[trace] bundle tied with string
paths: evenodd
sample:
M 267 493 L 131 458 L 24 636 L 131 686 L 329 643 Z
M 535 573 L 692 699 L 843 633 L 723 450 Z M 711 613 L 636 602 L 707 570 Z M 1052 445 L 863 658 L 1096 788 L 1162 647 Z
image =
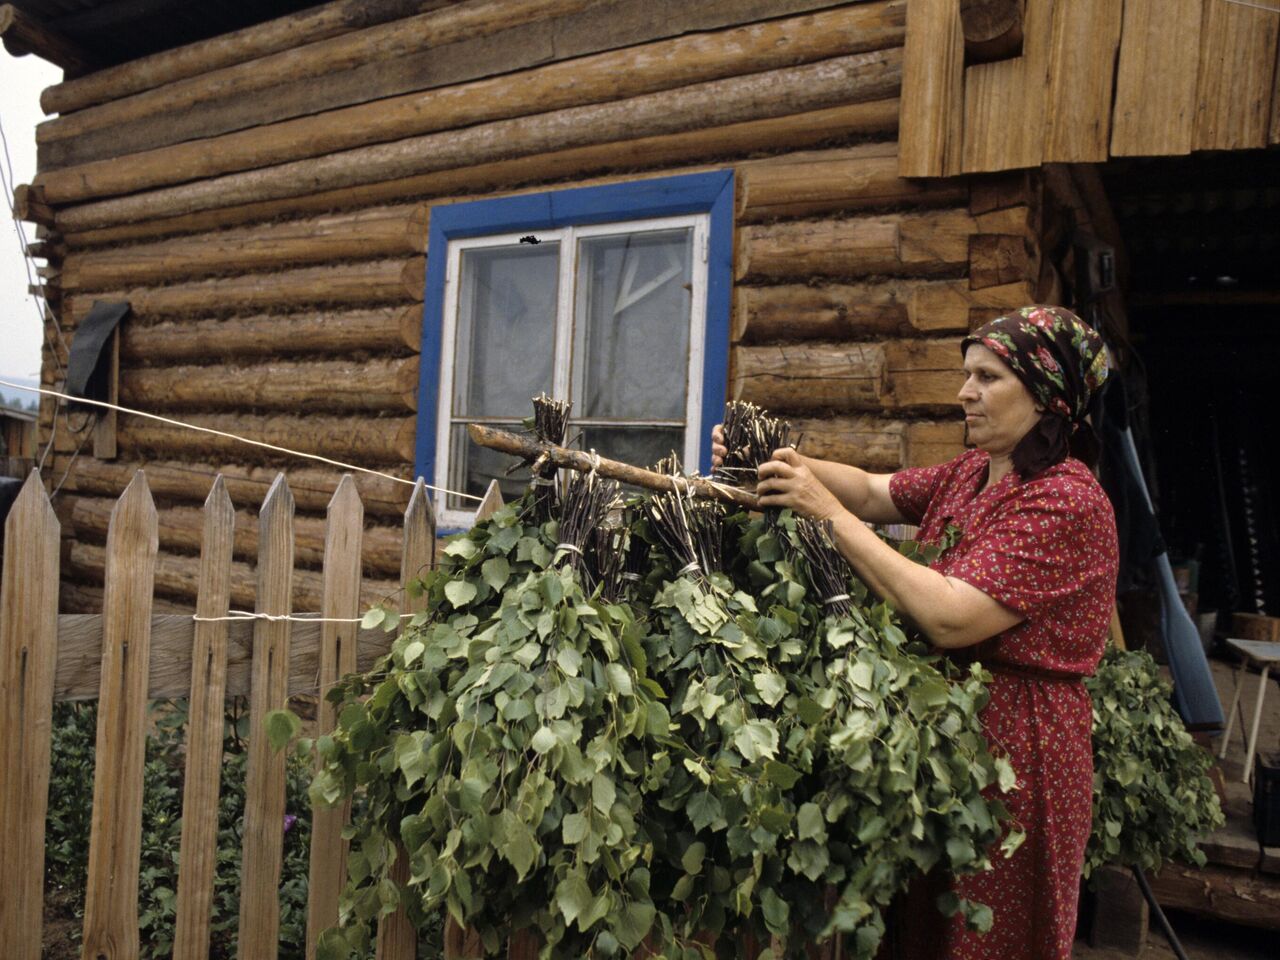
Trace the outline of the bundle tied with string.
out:
M 556 565 L 560 566 L 567 562 L 583 581 L 584 588 L 588 593 L 595 587 L 591 565 L 585 562 L 584 551 L 590 538 L 597 529 L 603 526 L 613 503 L 619 492 L 619 483 L 601 478 L 593 469 L 589 472 L 571 474 L 564 486 L 560 504 L 560 515 L 557 530 Z
M 744 401 L 731 401 L 726 404 L 721 428 L 727 452 L 712 478 L 731 486 L 745 487 L 754 485 L 759 466 L 770 459 L 775 450 L 793 445 L 790 437 L 791 427 L 787 421 L 769 416 L 763 409 L 752 403 Z
M 556 446 L 564 446 L 566 436 L 571 402 L 556 400 L 543 393 L 532 399 L 534 414 L 526 423 L 539 441 Z M 530 466 L 532 476 L 530 482 L 533 493 L 531 508 L 534 521 L 542 524 L 557 514 L 557 468 L 544 452 Z
M 589 537 L 587 554 L 589 575 L 598 587 L 602 598 L 608 602 L 615 603 L 625 601 L 625 581 L 623 576 L 628 532 L 625 526 L 612 526 L 602 525 L 593 529 Z
M 852 569 L 835 545 L 833 523 L 829 520 L 818 521 L 808 518 L 797 518 L 796 523 L 796 535 L 809 573 L 809 581 L 820 600 L 825 615 L 843 618 L 850 617 L 853 612 L 853 601 L 849 591 L 853 577 Z
M 723 523 L 725 514 L 723 506 L 715 501 L 698 500 L 676 493 L 654 495 L 645 505 L 646 514 L 650 528 L 672 559 L 677 577 L 690 576 L 703 581 L 712 573 L 721 569 Z

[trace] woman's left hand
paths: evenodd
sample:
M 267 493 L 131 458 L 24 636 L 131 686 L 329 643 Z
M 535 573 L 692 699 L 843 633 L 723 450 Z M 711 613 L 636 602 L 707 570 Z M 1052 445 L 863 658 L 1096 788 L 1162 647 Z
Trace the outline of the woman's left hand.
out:
M 833 519 L 846 510 L 834 495 L 816 478 L 799 453 L 791 447 L 774 451 L 771 461 L 761 464 L 758 470 L 759 481 L 756 490 L 762 507 L 789 508 L 797 514 L 819 520 Z

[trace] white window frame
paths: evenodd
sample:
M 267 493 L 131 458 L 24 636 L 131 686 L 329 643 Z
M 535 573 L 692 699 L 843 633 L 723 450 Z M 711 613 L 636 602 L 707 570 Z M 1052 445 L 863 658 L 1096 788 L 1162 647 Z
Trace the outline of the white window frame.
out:
M 667 217 L 627 220 L 569 226 L 533 231 L 540 242 L 559 241 L 560 255 L 552 396 L 567 400 L 573 383 L 573 333 L 581 308 L 577 279 L 580 240 L 596 237 L 691 228 L 693 254 L 690 307 L 689 352 L 686 383 L 685 436 L 682 454 L 683 463 L 696 466 L 700 461 L 703 440 L 701 433 L 710 220 L 708 212 Z M 449 240 L 441 328 L 441 374 L 437 396 L 435 485 L 442 489 L 456 489 L 450 477 L 450 431 L 458 422 L 510 422 L 495 418 L 456 416 L 452 410 L 462 253 L 468 250 L 517 245 L 530 231 L 523 231 Z M 446 493 L 438 498 L 437 522 L 441 528 L 457 529 L 471 526 L 475 510 L 450 509 Z M 574 425 L 679 426 L 679 420 L 628 420 L 573 417 Z

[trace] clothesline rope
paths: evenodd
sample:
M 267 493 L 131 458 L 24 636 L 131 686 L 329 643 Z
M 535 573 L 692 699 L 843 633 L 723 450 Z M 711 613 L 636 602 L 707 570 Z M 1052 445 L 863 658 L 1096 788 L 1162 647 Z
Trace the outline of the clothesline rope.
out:
M 41 387 L 33 387 L 1 379 L 0 384 L 18 389 L 112 410 L 199 432 L 215 435 L 296 457 L 308 459 L 413 486 L 416 482 L 382 472 L 310 453 L 276 445 L 208 427 L 201 426 L 114 404 L 71 395 Z M 484 497 L 423 483 L 427 489 L 445 494 L 482 502 Z
M 364 618 L 330 618 L 317 615 L 297 614 L 274 614 L 234 610 L 230 610 L 226 616 L 208 617 L 195 614 L 192 619 L 198 622 L 216 622 L 264 620 L 271 622 L 339 623 L 362 623 Z M 398 619 L 408 619 L 417 615 L 413 613 L 395 614 L 388 612 L 388 616 L 394 616 Z

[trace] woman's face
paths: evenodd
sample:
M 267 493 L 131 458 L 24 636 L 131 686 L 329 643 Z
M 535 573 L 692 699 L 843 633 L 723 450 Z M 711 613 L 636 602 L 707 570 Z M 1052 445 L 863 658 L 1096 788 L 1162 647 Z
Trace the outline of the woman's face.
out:
M 972 344 L 965 353 L 963 367 L 967 378 L 957 396 L 964 410 L 969 442 L 994 456 L 1008 456 L 1021 439 L 1038 421 L 1042 412 L 1024 384 L 996 354 L 982 344 Z

